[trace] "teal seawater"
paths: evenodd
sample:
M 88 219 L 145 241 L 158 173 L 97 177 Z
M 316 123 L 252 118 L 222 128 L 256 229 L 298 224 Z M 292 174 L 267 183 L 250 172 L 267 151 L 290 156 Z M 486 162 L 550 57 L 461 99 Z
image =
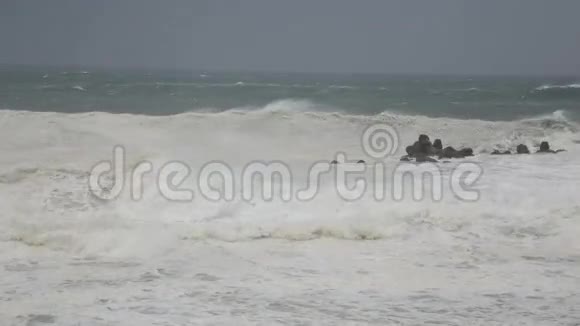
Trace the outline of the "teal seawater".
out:
M 154 115 L 168 115 L 192 111 L 219 112 L 234 109 L 260 109 L 275 101 L 292 99 L 307 103 L 302 110 L 330 111 L 358 115 L 372 115 L 384 112 L 465 119 L 478 119 L 496 121 L 514 120 L 551 113 L 557 111 L 564 112 L 568 119 L 580 120 L 580 78 L 568 77 L 498 77 L 464 76 L 414 76 L 309 74 L 185 71 L 133 70 L 105 70 L 82 68 L 72 68 L 13 66 L 0 66 L 0 109 L 66 112 L 70 113 L 100 111 L 106 112 Z

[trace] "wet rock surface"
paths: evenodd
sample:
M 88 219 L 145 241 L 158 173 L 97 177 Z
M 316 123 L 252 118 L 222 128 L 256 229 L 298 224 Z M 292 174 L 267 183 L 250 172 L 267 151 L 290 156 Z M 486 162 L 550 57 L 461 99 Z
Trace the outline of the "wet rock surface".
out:
M 464 158 L 469 156 L 473 156 L 473 148 L 463 148 L 458 150 L 450 146 L 443 148 L 443 144 L 441 139 L 436 139 L 432 144 L 428 135 L 421 134 L 416 142 L 412 145 L 406 147 L 407 156 L 401 157 L 401 161 L 411 161 L 415 158 L 415 162 L 438 162 L 433 156 L 439 159 L 448 158 L 446 159 L 455 158 Z

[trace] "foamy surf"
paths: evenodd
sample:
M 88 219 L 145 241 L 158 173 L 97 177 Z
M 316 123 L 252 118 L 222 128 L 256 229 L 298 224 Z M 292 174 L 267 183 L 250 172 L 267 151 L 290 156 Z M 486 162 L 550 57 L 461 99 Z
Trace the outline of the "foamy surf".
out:
M 3 287 L 11 300 L 2 301 L 8 320 L 24 323 L 44 321 L 72 326 L 81 317 L 96 325 L 150 322 L 152 317 L 184 325 L 193 319 L 216 322 L 216 312 L 224 324 L 237 322 L 239 317 L 228 317 L 227 308 L 241 311 L 256 324 L 286 317 L 287 312 L 308 312 L 308 319 L 319 318 L 338 324 L 350 319 L 359 323 L 389 324 L 395 315 L 406 320 L 446 323 L 468 324 L 473 320 L 461 311 L 478 312 L 489 325 L 528 319 L 572 323 L 577 319 L 572 309 L 580 303 L 575 293 L 580 250 L 577 193 L 580 177 L 578 125 L 563 111 L 512 121 L 491 121 L 404 115 L 388 112 L 375 115 L 358 115 L 320 107 L 316 102 L 303 100 L 280 100 L 265 106 L 222 111 L 210 109 L 167 116 L 152 116 L 95 112 L 73 114 L 0 111 L 1 150 L 6 153 L 0 160 L 0 239 Z M 89 170 L 98 162 L 111 159 L 114 145 L 125 147 L 128 170 L 147 160 L 157 167 L 176 159 L 192 166 L 192 175 L 182 186 L 189 187 L 197 183 L 193 175 L 212 159 L 228 163 L 236 172 L 251 161 L 282 160 L 292 168 L 295 188 L 305 186 L 309 166 L 316 161 L 331 161 L 339 151 L 355 160 L 365 158 L 370 169 L 378 160 L 367 157 L 361 146 L 361 135 L 366 126 L 386 122 L 399 132 L 401 143 L 398 153 L 382 161 L 390 170 L 396 167 L 405 147 L 421 133 L 442 139 L 445 145 L 475 147 L 474 160 L 485 172 L 477 184 L 480 200 L 465 203 L 450 192 L 449 173 L 460 161 L 441 165 L 445 187 L 442 200 L 414 200 L 409 190 L 402 200 L 392 199 L 392 178 L 380 184 L 388 192 L 383 200 L 376 200 L 371 192 L 351 203 L 339 197 L 330 177 L 322 178 L 319 193 L 309 202 L 254 199 L 212 202 L 197 193 L 191 202 L 169 202 L 155 187 L 156 174 L 147 175 L 142 199 L 134 202 L 126 191 L 114 201 L 102 200 L 88 189 Z M 545 139 L 555 147 L 569 150 L 556 155 L 492 156 L 487 153 L 494 148 L 512 149 L 521 142 L 535 148 Z M 44 306 L 41 302 L 61 302 L 59 310 Z M 529 307 L 538 307 L 531 317 Z M 372 181 L 370 170 L 364 175 Z
M 537 91 L 542 91 L 554 89 L 580 89 L 580 83 L 572 83 L 574 84 L 562 85 L 543 85 L 536 88 Z
M 368 124 L 387 123 L 399 131 L 402 144 L 409 143 L 421 132 L 442 139 L 444 143 L 454 146 L 474 146 L 477 154 L 475 160 L 490 171 L 489 180 L 483 187 L 494 188 L 503 174 L 510 175 L 516 171 L 522 174 L 519 183 L 553 179 L 554 187 L 562 186 L 561 170 L 566 171 L 571 188 L 577 174 L 574 160 L 577 156 L 578 125 L 566 119 L 564 112 L 511 122 L 496 122 L 408 116 L 386 113 L 375 116 L 357 116 L 345 114 L 307 111 L 315 105 L 308 102 L 279 101 L 260 110 L 214 113 L 186 113 L 178 116 L 154 117 L 100 113 L 69 115 L 65 114 L 1 111 L 0 115 L 6 123 L 2 132 L 8 135 L 17 131 L 30 135 L 2 145 L 14 155 L 4 158 L 0 175 L 0 185 L 8 197 L 38 214 L 59 214 L 57 220 L 67 216 L 83 219 L 95 214 L 108 214 L 117 209 L 123 208 L 131 212 L 143 211 L 144 216 L 124 216 L 117 211 L 114 215 L 122 221 L 168 224 L 178 220 L 184 232 L 175 238 L 208 239 L 231 241 L 261 239 L 311 240 L 327 237 L 352 240 L 388 239 L 394 230 L 381 223 L 394 216 L 398 221 L 405 221 L 418 214 L 432 214 L 433 209 L 464 205 L 452 198 L 441 203 L 385 202 L 377 204 L 370 197 L 347 206 L 329 190 L 323 202 L 297 204 L 257 202 L 239 204 L 222 218 L 211 219 L 217 206 L 200 198 L 189 204 L 175 207 L 153 192 L 147 201 L 137 203 L 129 201 L 102 202 L 91 196 L 87 187 L 89 169 L 98 162 L 111 159 L 113 145 L 125 145 L 128 155 L 128 167 L 145 160 L 160 164 L 173 160 L 182 160 L 197 168 L 212 160 L 222 160 L 236 168 L 256 160 L 281 160 L 296 168 L 297 184 L 305 182 L 306 165 L 313 162 L 332 159 L 337 152 L 344 152 L 354 158 L 367 158 L 360 147 L 360 133 Z M 565 148 L 569 151 L 553 157 L 513 157 L 497 158 L 486 155 L 493 149 L 512 149 L 521 142 L 536 148 L 542 140 L 548 140 L 557 148 Z M 506 208 L 507 203 L 499 206 L 507 212 L 519 201 L 527 200 L 531 194 L 520 193 Z M 483 209 L 458 218 L 478 218 L 495 214 Z M 17 212 L 3 211 L 4 216 L 10 219 L 21 215 Z M 341 207 L 360 214 L 339 218 L 344 212 Z M 333 211 L 315 211 L 320 205 L 337 209 Z M 453 209 L 439 214 L 447 218 L 458 211 Z M 482 208 L 498 206 L 491 201 L 477 207 Z M 398 157 L 384 161 L 393 166 Z M 373 217 L 365 216 L 364 212 L 374 212 Z M 23 239 L 27 237 L 16 234 L 14 238 Z

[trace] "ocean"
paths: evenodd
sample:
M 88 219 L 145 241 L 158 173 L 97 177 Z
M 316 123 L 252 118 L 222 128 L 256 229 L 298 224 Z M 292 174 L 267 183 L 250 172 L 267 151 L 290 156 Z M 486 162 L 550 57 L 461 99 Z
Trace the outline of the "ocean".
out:
M 0 66 L 0 325 L 448 325 L 579 325 L 580 307 L 580 78 L 416 76 L 152 71 L 46 67 Z M 431 196 L 434 178 L 418 191 L 425 196 L 416 199 L 408 188 L 401 199 L 394 196 L 400 158 L 421 133 L 442 140 L 444 146 L 473 148 L 475 156 L 428 165 L 442 176 L 441 195 Z M 299 190 L 315 180 L 315 190 L 308 199 L 265 198 L 258 192 L 244 199 L 242 174 L 250 164 L 273 162 L 289 168 L 290 183 L 283 189 L 283 178 L 264 179 L 261 188 Z M 124 186 L 115 198 L 103 198 L 89 186 L 96 165 L 114 160 L 114 148 L 124 149 Z M 312 179 L 312 165 L 340 158 L 333 169 L 358 166 L 364 168 L 355 175 L 366 182 L 365 192 L 353 200 L 342 197 L 332 173 Z M 205 196 L 199 185 L 205 166 L 217 162 L 234 174 L 232 198 L 216 200 Z M 365 131 L 372 126 L 390 126 L 392 151 L 376 157 L 365 148 Z M 479 168 L 481 173 L 472 183 L 460 178 L 478 197 L 469 199 L 459 194 L 452 180 L 466 163 Z M 188 167 L 183 179 L 160 189 L 163 168 L 175 162 Z M 132 173 L 145 163 L 151 164 L 136 199 Z M 529 146 L 531 155 L 489 155 L 493 150 L 515 150 L 520 143 Z M 542 141 L 548 141 L 553 149 L 567 150 L 557 154 L 535 154 Z M 178 200 L 166 194 L 181 188 L 191 189 L 192 198 Z M 103 175 L 106 190 L 118 172 Z M 212 189 L 226 189 L 213 178 Z M 377 189 L 387 189 L 382 199 L 376 196 Z M 384 178 L 375 177 L 377 166 L 384 172 Z
M 565 111 L 569 119 L 580 120 L 578 104 L 580 97 L 580 77 L 501 77 L 397 76 L 361 74 L 325 74 L 189 72 L 178 71 L 100 70 L 28 66 L 0 66 L 0 109 L 43 111 L 70 113 L 93 112 L 126 113 L 148 115 L 170 115 L 188 112 L 220 112 L 237 109 L 258 110 L 281 100 L 306 100 L 310 104 L 297 107 L 279 109 L 322 112 L 336 112 L 359 115 L 377 115 L 385 112 L 462 119 L 477 119 L 493 121 L 515 120 L 551 113 L 555 111 Z

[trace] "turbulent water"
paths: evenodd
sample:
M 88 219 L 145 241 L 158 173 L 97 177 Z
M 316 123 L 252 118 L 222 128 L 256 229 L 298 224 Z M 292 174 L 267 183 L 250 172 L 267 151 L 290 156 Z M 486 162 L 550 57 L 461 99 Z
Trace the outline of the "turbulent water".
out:
M 435 117 L 450 117 L 463 119 L 512 120 L 546 114 L 559 110 L 567 111 L 570 119 L 580 119 L 580 78 L 515 77 L 509 78 L 485 77 L 451 77 L 311 74 L 178 72 L 164 71 L 96 71 L 68 68 L 13 67 L 0 65 L 0 109 L 67 112 L 90 112 L 97 111 L 154 115 L 174 114 L 193 111 L 218 112 L 234 109 L 256 110 L 283 99 L 298 99 L 311 101 L 310 105 L 291 108 L 295 110 L 308 111 L 340 112 L 361 115 L 375 115 L 386 111 L 407 114 L 417 114 Z
M 233 324 L 342 325 L 577 325 L 580 318 L 580 207 L 578 196 L 580 181 L 580 79 L 417 77 L 142 72 L 10 67 L 0 70 L 0 262 L 0 319 L 3 325 L 229 325 Z M 252 161 L 282 161 L 291 168 L 294 187 L 306 185 L 310 164 L 334 159 L 339 151 L 352 160 L 365 159 L 368 189 L 374 189 L 371 167 L 380 162 L 390 171 L 397 167 L 405 146 L 415 141 L 421 132 L 455 147 L 472 146 L 476 155 L 469 159 L 484 170 L 474 187 L 480 193 L 477 201 L 460 200 L 447 185 L 453 170 L 466 159 L 440 165 L 445 186 L 441 200 L 404 198 L 396 201 L 389 191 L 393 178 L 376 181 L 388 191 L 385 198 L 377 201 L 370 190 L 359 200 L 347 201 L 339 196 L 331 178 L 322 178 L 316 197 L 309 201 L 241 199 L 238 186 L 233 201 L 209 201 L 195 189 L 196 176 L 205 163 L 222 160 L 237 172 Z M 125 147 L 127 171 L 144 161 L 152 162 L 154 172 L 145 176 L 143 199 L 132 201 L 128 184 L 119 198 L 107 202 L 89 191 L 89 171 L 98 161 L 111 160 L 116 144 Z M 182 186 L 194 189 L 194 200 L 174 203 L 163 197 L 155 185 L 156 171 L 169 161 L 187 162 L 192 171 Z M 388 124 L 398 132 L 399 148 L 395 154 L 380 160 L 367 156 L 361 146 L 361 136 L 368 125 Z M 512 150 L 522 142 L 535 152 L 541 141 L 549 141 L 553 149 L 568 149 L 556 155 L 543 154 L 496 156 L 488 155 L 493 149 Z

